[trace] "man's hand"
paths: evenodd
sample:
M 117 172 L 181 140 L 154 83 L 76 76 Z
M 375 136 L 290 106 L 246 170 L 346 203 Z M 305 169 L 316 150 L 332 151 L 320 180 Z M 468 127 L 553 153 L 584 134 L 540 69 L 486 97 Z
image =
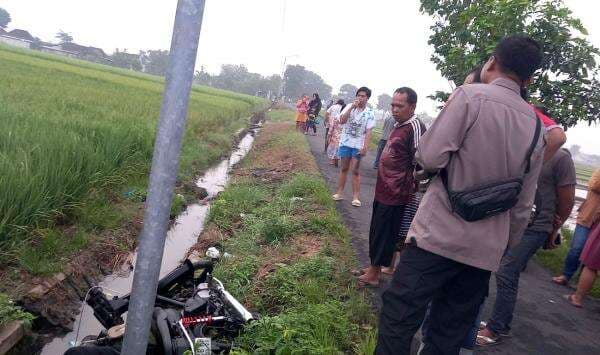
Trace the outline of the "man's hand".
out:
M 356 99 L 352 102 L 351 107 L 352 109 L 357 108 L 359 105 L 359 99 Z
M 557 214 L 555 214 L 553 223 L 553 227 L 558 230 L 563 224 L 564 223 L 561 217 Z
M 545 249 L 550 250 L 557 248 L 558 246 L 555 242 L 557 238 L 558 234 L 558 229 L 556 229 L 551 233 L 550 233 L 545 243 Z
M 367 147 L 365 144 L 365 147 L 364 145 L 360 151 L 360 154 L 362 157 L 366 156 L 367 151 Z

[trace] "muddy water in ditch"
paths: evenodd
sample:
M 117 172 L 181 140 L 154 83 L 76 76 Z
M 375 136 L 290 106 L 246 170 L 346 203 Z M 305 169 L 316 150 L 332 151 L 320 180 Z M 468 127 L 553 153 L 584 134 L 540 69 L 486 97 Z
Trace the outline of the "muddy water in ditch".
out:
M 160 273 L 161 277 L 179 265 L 189 248 L 194 245 L 203 229 L 210 205 L 209 201 L 222 191 L 229 180 L 231 168 L 241 160 L 248 152 L 253 144 L 255 131 L 251 131 L 242 138 L 237 147 L 230 156 L 208 170 L 197 182 L 197 186 L 207 189 L 208 195 L 201 203 L 191 205 L 179 216 L 167 235 Z M 85 304 L 81 314 L 77 315 L 73 331 L 60 338 L 56 338 L 42 349 L 42 355 L 61 355 L 74 343 L 77 337 L 79 341 L 87 335 L 99 333 L 102 328 L 99 322 L 94 318 L 92 309 Z M 130 292 L 134 272 L 125 271 L 107 276 L 99 285 L 105 288 L 106 292 L 112 295 L 122 295 Z M 136 253 L 133 254 L 133 263 L 135 263 Z M 79 327 L 79 335 L 76 334 Z

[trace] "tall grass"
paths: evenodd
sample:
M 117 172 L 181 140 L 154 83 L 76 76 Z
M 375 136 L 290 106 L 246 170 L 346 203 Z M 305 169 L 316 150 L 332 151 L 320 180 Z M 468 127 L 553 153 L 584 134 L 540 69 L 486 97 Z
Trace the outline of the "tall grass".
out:
M 73 209 L 91 190 L 117 186 L 123 183 L 130 174 L 147 174 L 152 153 L 156 122 L 159 115 L 163 86 L 162 78 L 138 74 L 114 68 L 0 46 L 0 244 L 13 243 L 27 230 L 47 226 L 59 215 Z M 263 101 L 253 97 L 205 88 L 195 87 L 191 96 L 188 119 L 179 174 L 190 174 L 193 168 L 215 159 L 223 151 L 210 149 L 214 146 L 229 146 L 232 132 L 244 124 L 242 118 Z

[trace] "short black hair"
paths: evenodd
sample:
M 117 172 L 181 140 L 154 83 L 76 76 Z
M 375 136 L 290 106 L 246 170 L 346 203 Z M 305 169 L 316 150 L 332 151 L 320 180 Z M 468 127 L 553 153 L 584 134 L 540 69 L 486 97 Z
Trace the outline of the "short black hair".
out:
M 509 71 L 515 74 L 523 81 L 528 80 L 540 66 L 542 61 L 542 50 L 540 44 L 530 37 L 524 34 L 518 34 L 504 37 L 497 45 L 493 54 L 499 62 L 500 66 L 505 72 Z
M 412 89 L 408 87 L 402 87 L 395 90 L 394 94 L 405 94 L 407 97 L 407 102 L 410 104 L 416 104 L 417 102 L 418 97 L 416 92 Z
M 473 74 L 473 82 L 476 83 L 481 83 L 481 73 L 483 68 L 483 64 L 480 64 L 471 70 L 467 75 L 467 76 Z
M 368 98 L 370 98 L 372 93 L 370 89 L 366 87 L 362 86 L 364 87 L 360 87 L 356 92 L 356 95 L 358 95 L 358 93 L 363 92 L 367 95 Z

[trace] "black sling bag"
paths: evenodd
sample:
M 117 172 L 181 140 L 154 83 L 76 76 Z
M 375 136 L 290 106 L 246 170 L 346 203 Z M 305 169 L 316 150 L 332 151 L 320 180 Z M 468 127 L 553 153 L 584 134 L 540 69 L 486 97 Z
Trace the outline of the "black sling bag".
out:
M 466 221 L 471 222 L 480 220 L 506 212 L 515 206 L 518 201 L 522 187 L 524 176 L 530 172 L 531 157 L 539 139 L 541 126 L 540 119 L 536 116 L 536 128 L 533 140 L 526 154 L 526 168 L 524 173 L 520 177 L 505 179 L 477 186 L 461 191 L 452 191 L 449 186 L 448 175 L 446 169 L 441 169 L 440 176 L 448 194 L 450 203 L 453 211 Z

